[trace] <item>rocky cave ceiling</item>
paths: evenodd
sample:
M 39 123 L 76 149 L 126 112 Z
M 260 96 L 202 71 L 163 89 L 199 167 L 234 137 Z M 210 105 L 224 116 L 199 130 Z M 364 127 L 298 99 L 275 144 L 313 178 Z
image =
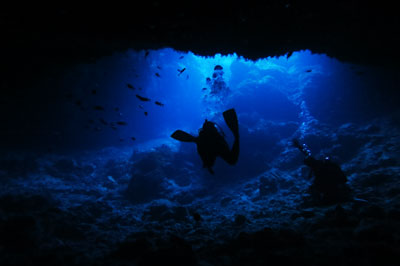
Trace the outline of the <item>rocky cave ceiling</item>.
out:
M 153 49 L 169 47 L 182 51 L 190 51 L 200 55 L 207 55 L 235 53 L 249 59 L 283 55 L 291 51 L 308 49 L 315 53 L 323 53 L 346 62 L 396 67 L 400 56 L 398 50 L 400 42 L 399 18 L 395 8 L 389 5 L 360 3 L 356 1 L 264 1 L 256 4 L 248 2 L 234 3 L 215 2 L 211 5 L 189 1 L 183 4 L 172 4 L 165 1 L 151 1 L 133 6 L 125 6 L 114 4 L 86 6 L 66 6 L 62 7 L 48 6 L 5 8 L 0 11 L 0 23 L 3 49 L 2 72 L 12 79 L 23 73 L 28 77 L 33 78 L 56 66 L 60 67 L 71 64 L 92 62 L 100 57 L 129 49 Z

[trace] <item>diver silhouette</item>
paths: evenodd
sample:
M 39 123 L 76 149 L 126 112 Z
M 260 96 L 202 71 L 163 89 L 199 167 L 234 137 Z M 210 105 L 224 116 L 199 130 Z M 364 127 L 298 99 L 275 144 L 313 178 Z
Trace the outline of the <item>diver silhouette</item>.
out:
M 226 123 L 234 135 L 234 142 L 231 150 L 225 139 L 223 132 L 220 131 L 215 123 L 206 119 L 202 127 L 199 131 L 199 135 L 195 137 L 181 130 L 177 130 L 170 136 L 178 141 L 187 142 L 192 142 L 196 143 L 198 152 L 203 162 L 203 167 L 208 169 L 211 174 L 215 173 L 212 168 L 218 155 L 229 164 L 233 166 L 237 162 L 239 155 L 239 131 L 237 115 L 234 109 L 230 109 L 223 112 L 223 116 Z
M 311 152 L 305 143 L 301 145 L 297 139 L 293 139 L 293 145 L 301 151 L 305 155 L 304 164 L 308 166 L 311 170 L 311 174 L 315 177 L 312 184 L 309 188 L 309 192 L 313 200 L 318 201 L 318 203 L 327 204 L 333 204 L 343 202 L 349 200 L 350 192 L 347 184 L 347 178 L 341 169 L 339 165 L 331 161 L 329 157 L 326 157 L 322 160 L 318 160 L 311 156 Z
M 228 95 L 229 91 L 229 89 L 224 79 L 223 74 L 224 76 L 223 67 L 219 65 L 216 65 L 214 68 L 214 72 L 212 76 L 212 81 L 210 80 L 209 84 L 211 85 L 210 90 L 211 90 L 210 94 L 216 95 L 220 95 L 224 96 Z

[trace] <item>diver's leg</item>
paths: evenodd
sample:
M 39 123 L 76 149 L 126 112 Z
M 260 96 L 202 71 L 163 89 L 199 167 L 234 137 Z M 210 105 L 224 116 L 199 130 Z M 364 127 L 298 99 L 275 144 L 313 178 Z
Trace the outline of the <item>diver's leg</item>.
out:
M 196 140 L 197 138 L 181 130 L 177 130 L 170 136 L 173 138 L 180 141 L 187 142 L 196 142 Z
M 212 175 L 214 173 L 212 169 L 216 159 L 216 154 L 214 154 L 214 152 L 206 147 L 203 146 L 198 143 L 197 144 L 197 150 L 200 157 L 203 163 L 203 168 L 207 168 Z
M 233 145 L 231 150 L 230 151 L 228 145 L 225 141 L 222 149 L 220 150 L 222 151 L 220 156 L 229 164 L 234 165 L 238 161 L 239 153 L 239 129 L 237 116 L 235 111 L 233 108 L 223 112 L 223 116 L 226 123 L 231 130 L 235 138 Z
M 238 161 L 239 153 L 239 137 L 235 137 L 235 139 L 231 151 L 229 148 L 227 143 L 225 141 L 225 144 L 223 148 L 221 148 L 221 152 L 220 156 L 229 164 L 234 165 Z
M 226 110 L 227 111 L 223 112 L 223 116 L 226 123 L 232 132 L 236 139 L 237 138 L 239 137 L 239 129 L 237 116 L 235 111 L 232 107 L 232 109 Z
M 230 153 L 231 155 L 231 164 L 236 164 L 237 160 L 238 162 L 239 152 L 239 136 L 236 136 Z

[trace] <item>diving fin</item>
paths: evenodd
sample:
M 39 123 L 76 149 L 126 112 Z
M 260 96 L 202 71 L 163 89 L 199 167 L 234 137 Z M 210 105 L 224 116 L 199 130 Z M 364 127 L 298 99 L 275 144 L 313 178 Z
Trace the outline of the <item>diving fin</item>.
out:
M 179 141 L 186 142 L 196 142 L 196 140 L 197 138 L 181 130 L 177 130 L 170 136 L 173 138 Z
M 224 119 L 227 125 L 230 129 L 236 138 L 237 137 L 239 136 L 239 129 L 237 116 L 235 111 L 232 107 L 232 109 L 226 110 L 223 114 Z

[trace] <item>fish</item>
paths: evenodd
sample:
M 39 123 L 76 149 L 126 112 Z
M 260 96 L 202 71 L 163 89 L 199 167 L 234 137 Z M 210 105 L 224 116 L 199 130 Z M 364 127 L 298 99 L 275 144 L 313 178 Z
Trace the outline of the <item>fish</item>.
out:
M 117 112 L 120 110 L 118 109 L 120 108 L 116 107 L 113 109 Z
M 311 69 L 309 69 L 305 71 L 305 72 L 309 73 L 313 71 Z
M 139 100 L 144 101 L 150 101 L 150 99 L 145 97 L 139 96 L 141 95 L 136 94 L 136 96 Z
M 103 125 L 108 125 L 108 122 L 102 118 L 99 119 L 100 121 Z
M 145 53 L 145 57 L 146 59 L 149 54 L 149 51 L 146 51 Z
M 160 106 L 164 106 L 164 104 L 158 101 L 155 101 L 155 104 Z
M 144 112 L 144 115 L 147 116 L 148 114 L 148 112 Z
M 157 69 L 162 70 L 161 66 L 157 66 Z
M 92 90 L 91 93 L 93 95 L 94 95 L 98 92 L 96 90 Z
M 185 68 L 181 69 L 182 70 L 178 69 L 177 69 L 179 73 L 178 76 L 179 76 L 187 69 Z
M 131 137 L 131 140 L 134 141 L 137 139 L 135 137 Z
M 189 79 L 189 75 L 187 75 L 186 78 L 187 81 Z
M 179 59 L 183 59 L 184 57 L 185 56 L 180 56 Z
M 116 123 L 116 124 L 121 126 L 125 126 L 128 124 L 124 121 L 119 121 L 117 122 Z
M 203 89 L 202 87 L 202 91 L 204 91 L 208 89 L 204 87 Z
M 95 109 L 93 110 L 104 111 L 105 110 L 103 106 L 99 105 L 97 105 L 93 107 Z
M 136 88 L 134 86 L 129 83 L 126 84 L 128 88 L 133 90 Z
M 157 77 L 161 77 L 159 73 L 155 73 L 155 74 Z

